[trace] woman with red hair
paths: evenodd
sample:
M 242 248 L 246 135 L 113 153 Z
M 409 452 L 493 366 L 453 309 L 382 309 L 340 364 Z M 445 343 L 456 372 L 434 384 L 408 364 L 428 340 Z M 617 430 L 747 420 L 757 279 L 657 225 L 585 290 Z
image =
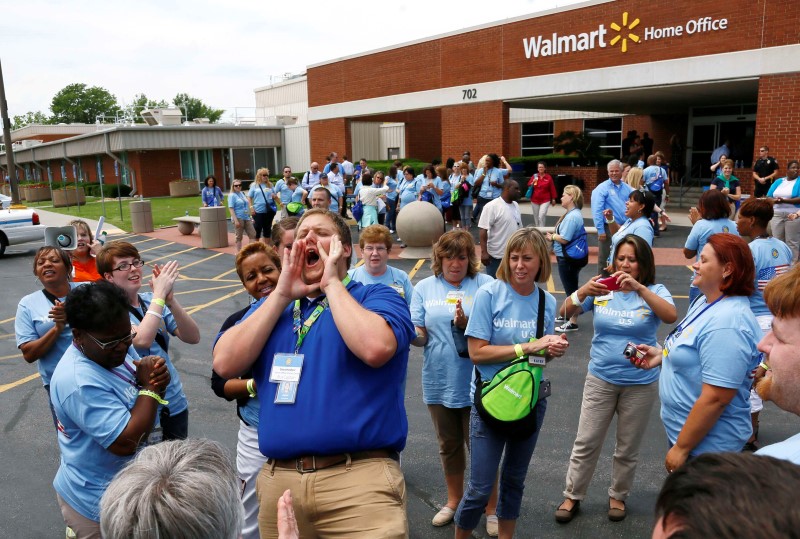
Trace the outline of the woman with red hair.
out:
M 695 274 L 693 284 L 703 294 L 690 305 L 687 315 L 666 338 L 663 349 L 658 346 L 636 345 L 646 356 L 640 360 L 635 354 L 631 359 L 634 366 L 647 369 L 662 365 L 659 392 L 662 404 L 661 416 L 671 445 L 665 460 L 665 467 L 670 474 L 689 458 L 707 452 L 740 451 L 752 434 L 749 399 L 749 392 L 752 382 L 751 373 L 758 364 L 760 355 L 755 345 L 761 338 L 761 330 L 749 306 L 749 297 L 754 291 L 755 268 L 752 255 L 746 242 L 738 236 L 726 232 L 710 236 L 694 266 Z

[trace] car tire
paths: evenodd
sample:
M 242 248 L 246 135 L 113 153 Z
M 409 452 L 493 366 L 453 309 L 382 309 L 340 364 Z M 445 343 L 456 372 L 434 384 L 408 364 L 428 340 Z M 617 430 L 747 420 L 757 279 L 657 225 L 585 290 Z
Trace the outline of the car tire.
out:
M 0 237 L 0 256 L 1 258 L 4 254 L 7 246 L 7 242 L 4 237 Z

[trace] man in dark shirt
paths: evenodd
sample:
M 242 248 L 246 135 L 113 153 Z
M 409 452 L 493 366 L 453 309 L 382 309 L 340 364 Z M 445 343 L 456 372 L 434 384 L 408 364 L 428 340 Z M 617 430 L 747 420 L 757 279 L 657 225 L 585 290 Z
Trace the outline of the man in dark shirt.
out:
M 767 146 L 761 146 L 759 150 L 759 158 L 753 166 L 753 178 L 755 187 L 753 195 L 757 198 L 765 197 L 777 173 L 779 166 L 776 159 L 768 155 L 769 150 Z

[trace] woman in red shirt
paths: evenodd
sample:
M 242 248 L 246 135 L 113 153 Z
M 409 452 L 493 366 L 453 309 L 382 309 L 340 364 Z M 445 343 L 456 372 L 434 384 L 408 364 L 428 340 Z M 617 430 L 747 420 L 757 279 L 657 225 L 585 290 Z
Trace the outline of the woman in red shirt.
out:
M 528 187 L 532 187 L 531 201 L 532 205 L 533 222 L 533 226 L 538 227 L 544 227 L 548 210 L 551 204 L 556 204 L 557 194 L 553 178 L 546 171 L 546 164 L 541 160 L 537 165 L 538 172 L 531 177 L 528 183 Z

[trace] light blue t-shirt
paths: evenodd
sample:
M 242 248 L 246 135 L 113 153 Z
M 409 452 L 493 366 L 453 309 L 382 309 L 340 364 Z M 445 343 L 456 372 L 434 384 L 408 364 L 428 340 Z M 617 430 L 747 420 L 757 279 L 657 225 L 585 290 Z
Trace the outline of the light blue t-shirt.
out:
M 329 184 L 327 186 L 319 185 L 319 184 L 311 189 L 311 193 L 318 189 L 328 189 L 331 196 L 331 201 L 330 205 L 329 210 L 335 213 L 338 213 L 339 207 L 339 198 L 343 196 L 340 190 L 335 185 Z
M 249 197 L 253 202 L 254 209 L 256 213 L 267 213 L 267 205 L 272 201 L 273 189 L 263 185 L 260 186 L 254 182 L 253 182 L 250 187 L 248 194 Z
M 439 188 L 443 189 L 443 193 L 440 197 L 440 209 L 442 209 L 442 205 L 446 203 L 449 206 L 451 199 L 451 195 L 452 189 L 449 181 L 443 181 L 439 178 Z
M 348 273 L 352 279 L 365 285 L 374 284 L 383 284 L 390 287 L 400 294 L 407 303 L 411 305 L 414 288 L 408 275 L 405 271 L 388 266 L 383 275 L 376 277 L 371 275 L 362 264 L 360 267 L 349 270 Z
M 293 190 L 291 190 L 283 179 L 279 179 L 275 184 L 274 188 L 274 192 L 278 194 L 280 198 L 282 206 L 292 201 Z
M 18 305 L 15 320 L 15 330 L 16 342 L 18 349 L 22 344 L 38 340 L 54 327 L 55 323 L 49 318 L 49 312 L 54 306 L 47 298 L 42 291 L 38 290 L 22 298 Z M 64 352 L 72 342 L 72 330 L 67 323 L 56 341 L 47 353 L 37 360 L 37 368 L 44 386 L 48 386 L 53 373 Z M 70 283 L 71 290 L 86 283 Z M 58 300 L 64 302 L 65 296 Z
M 234 213 L 239 220 L 250 220 L 251 218 L 249 207 L 249 203 L 246 196 L 242 193 L 231 193 L 228 198 L 228 207 L 233 209 Z
M 686 241 L 684 247 L 697 252 L 695 260 L 699 260 L 700 254 L 711 235 L 718 233 L 730 233 L 739 235 L 735 222 L 727 218 L 722 218 L 713 220 L 701 219 L 694 224 Z M 694 273 L 693 271 L 691 282 L 693 282 L 694 278 Z
M 118 456 L 108 450 L 124 430 L 131 418 L 131 411 L 138 397 L 133 360 L 139 358 L 131 347 L 125 361 L 125 365 L 109 370 L 88 359 L 73 346 L 69 346 L 53 375 L 51 386 L 51 400 L 58 419 L 58 441 L 61 457 L 61 462 L 53 483 L 56 492 L 76 511 L 86 518 L 96 522 L 100 520 L 99 502 L 111 480 L 133 456 Z
M 558 226 L 556 232 L 564 239 L 570 242 L 574 239 L 584 225 L 582 214 L 579 209 L 575 208 L 566 213 L 564 218 Z M 563 257 L 566 245 L 562 245 L 561 242 L 553 241 L 553 250 L 556 257 Z
M 498 198 L 502 191 L 502 186 L 508 173 L 509 173 L 507 169 L 494 167 L 488 170 L 479 191 L 479 197 L 483 198 L 492 199 Z M 483 175 L 484 169 L 482 168 L 475 171 L 475 178 L 479 178 Z M 499 183 L 498 187 L 492 186 L 491 182 Z
M 491 345 L 506 345 L 526 342 L 531 338 L 536 336 L 539 298 L 538 285 L 529 296 L 521 296 L 507 283 L 497 279 L 481 287 L 476 294 L 471 314 L 465 333 L 468 337 L 472 337 L 488 341 Z M 556 300 L 551 294 L 545 291 L 544 335 L 554 334 L 556 306 Z M 477 365 L 477 368 L 483 381 L 489 380 L 499 371 L 516 358 L 509 358 L 509 360 L 501 363 Z M 470 395 L 474 395 L 474 383 Z
M 470 187 L 465 198 L 462 194 L 461 205 L 469 206 L 471 207 L 473 203 L 472 194 L 471 195 L 473 185 L 475 180 L 472 174 L 467 174 L 466 181 Z M 450 178 L 451 189 L 456 189 L 460 187 L 462 181 L 460 173 L 454 173 Z
M 628 219 L 622 224 L 617 232 L 612 235 L 610 253 L 607 263 L 610 264 L 615 252 L 616 246 L 625 236 L 633 234 L 642 238 L 652 247 L 654 236 L 654 230 L 650 222 L 648 217 L 643 216 L 634 220 Z
M 749 245 L 753 256 L 755 267 L 755 290 L 749 298 L 751 309 L 754 315 L 759 316 L 771 314 L 763 298 L 763 292 L 769 282 L 774 278 L 788 271 L 792 263 L 792 251 L 785 243 L 774 237 L 754 239 Z
M 666 170 L 659 166 L 654 165 L 646 167 L 643 171 L 643 177 L 646 185 L 649 190 L 657 192 L 662 191 L 667 175 Z
M 398 187 L 399 197 L 401 206 L 417 201 L 420 187 L 422 184 L 418 176 L 409 182 L 404 177 Z
M 751 371 L 758 365 L 760 354 L 755 345 L 761 339 L 762 331 L 750 309 L 748 298 L 739 296 L 726 297 L 700 314 L 708 306 L 704 297 L 696 301 L 678 327 L 690 322 L 677 337 L 668 337 L 664 345 L 669 354 L 663 360 L 660 380 L 661 416 L 669 441 L 674 444 L 701 392 L 703 383 L 723 388 L 736 389 L 736 394 L 706 436 L 691 452 L 692 457 L 707 452 L 740 451 L 752 433 L 749 398 L 752 381 Z
M 441 276 L 431 276 L 421 281 L 416 285 L 411 306 L 412 321 L 416 327 L 425 327 L 429 339 L 423 350 L 422 378 L 423 398 L 425 404 L 439 404 L 449 408 L 471 407 L 470 386 L 472 380 L 473 366 L 469 359 L 460 357 L 456 351 L 451 330 L 451 321 L 453 320 L 457 301 L 461 299 L 466 317 L 470 317 L 475 296 L 481 286 L 492 281 L 491 277 L 483 273 L 477 273 L 474 278 L 466 277 L 458 288 L 453 286 Z
M 658 379 L 659 375 L 658 369 L 645 370 L 632 367 L 629 359 L 622 354 L 628 342 L 647 344 L 654 347 L 657 343 L 657 331 L 661 322 L 641 296 L 635 292 L 611 291 L 609 300 L 604 297 L 587 297 L 581 306 L 584 312 L 593 311 L 594 332 L 590 354 L 589 373 L 609 383 L 623 386 L 652 383 Z M 668 290 L 661 283 L 646 287 L 652 292 L 674 305 L 672 297 Z
M 154 339 L 149 349 L 140 348 L 135 351 L 142 356 L 153 355 L 165 358 L 171 378 L 164 397 L 169 403 L 169 410 L 172 415 L 178 414 L 188 409 L 188 401 L 182 387 L 182 383 L 179 374 L 172 361 L 167 351 L 162 348 Z M 162 310 L 163 319 L 157 332 L 164 337 L 167 346 L 169 346 L 170 335 L 174 335 L 177 329 L 177 324 L 169 308 L 165 306 Z M 153 293 L 148 292 L 139 294 L 145 305 L 140 305 L 139 310 L 143 317 L 152 301 Z M 132 324 L 137 325 L 141 323 L 131 312 L 129 316 Z
M 798 434 L 784 441 L 766 446 L 758 450 L 755 454 L 761 456 L 768 456 L 789 461 L 800 466 L 800 434 Z
M 389 188 L 389 192 L 386 194 L 386 198 L 390 200 L 396 200 L 398 195 L 397 191 L 398 183 L 395 179 L 390 176 L 385 176 L 385 185 Z
M 419 178 L 421 186 L 428 186 L 431 182 L 435 188 L 440 189 L 444 189 L 444 187 L 441 180 L 437 177 L 432 180 L 428 180 L 428 179 L 420 176 Z M 426 193 L 429 193 L 431 197 L 431 201 L 440 211 L 442 210 L 441 201 L 441 196 L 437 194 L 435 190 L 430 188 L 426 188 Z

